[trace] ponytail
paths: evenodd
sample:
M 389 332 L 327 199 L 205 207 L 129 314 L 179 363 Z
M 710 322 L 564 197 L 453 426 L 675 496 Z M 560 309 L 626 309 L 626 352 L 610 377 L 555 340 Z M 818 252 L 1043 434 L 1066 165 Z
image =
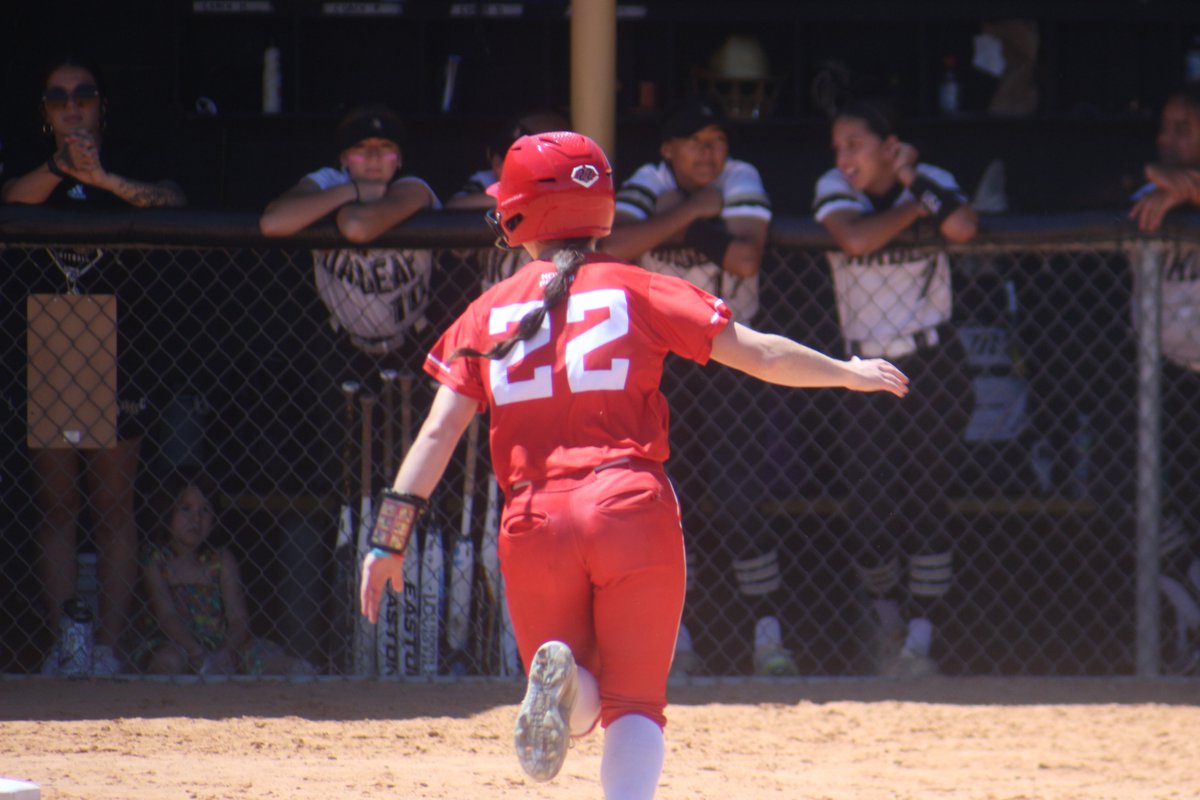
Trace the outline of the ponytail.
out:
M 573 239 L 565 241 L 563 247 L 555 251 L 552 258 L 555 269 L 554 277 L 545 285 L 542 306 L 523 317 L 513 335 L 484 352 L 469 348 L 460 348 L 453 353 L 452 360 L 461 357 L 472 357 L 496 360 L 505 358 L 517 343 L 531 339 L 542 326 L 547 314 L 562 302 L 567 295 L 576 273 L 585 260 L 585 247 L 590 244 L 590 240 Z

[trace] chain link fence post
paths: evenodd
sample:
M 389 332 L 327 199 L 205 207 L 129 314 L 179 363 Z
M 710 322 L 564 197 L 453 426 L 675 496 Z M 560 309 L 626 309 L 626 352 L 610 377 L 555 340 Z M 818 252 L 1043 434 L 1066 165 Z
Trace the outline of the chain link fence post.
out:
M 1159 674 L 1160 663 L 1159 540 L 1161 521 L 1161 319 L 1160 290 L 1168 246 L 1162 241 L 1140 241 L 1133 246 L 1132 263 L 1136 272 L 1134 282 L 1135 324 L 1137 343 L 1137 443 L 1136 556 L 1137 560 L 1136 603 L 1136 668 L 1138 676 L 1151 677 Z

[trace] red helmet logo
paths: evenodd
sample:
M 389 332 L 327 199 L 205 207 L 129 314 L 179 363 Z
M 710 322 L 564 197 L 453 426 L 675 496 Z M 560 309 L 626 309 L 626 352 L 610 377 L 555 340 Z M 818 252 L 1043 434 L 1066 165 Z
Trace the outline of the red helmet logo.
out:
M 564 131 L 527 135 L 513 143 L 505 158 L 501 180 L 487 191 L 497 199 L 495 214 L 506 243 L 514 247 L 530 241 L 576 238 L 596 238 L 607 236 L 611 230 L 615 207 L 612 170 L 602 149 L 591 139 L 578 133 Z
M 575 167 L 572 171 L 571 178 L 573 181 L 586 188 L 591 187 L 600 177 L 599 171 L 593 166 L 589 164 Z

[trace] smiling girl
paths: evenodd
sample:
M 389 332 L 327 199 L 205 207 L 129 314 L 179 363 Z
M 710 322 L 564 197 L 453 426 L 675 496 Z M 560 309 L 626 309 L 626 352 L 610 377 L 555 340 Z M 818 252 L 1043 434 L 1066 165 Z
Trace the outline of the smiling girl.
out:
M 881 673 L 912 678 L 938 670 L 930 655 L 936 618 L 944 615 L 954 574 L 946 491 L 961 458 L 960 442 L 974 401 L 964 348 L 950 323 L 953 299 L 949 258 L 940 244 L 889 248 L 899 234 L 926 219 L 943 239 L 962 243 L 974 237 L 978 220 L 950 172 L 919 162 L 917 149 L 897 136 L 889 105 L 877 99 L 850 102 L 834 114 L 831 136 L 836 165 L 817 180 L 814 214 L 840 249 L 828 253 L 842 333 L 848 356 L 891 358 L 911 379 L 912 393 L 903 404 L 881 404 L 866 396 L 845 397 L 847 482 L 852 489 L 850 516 L 855 568 L 879 618 L 880 633 L 877 657 Z

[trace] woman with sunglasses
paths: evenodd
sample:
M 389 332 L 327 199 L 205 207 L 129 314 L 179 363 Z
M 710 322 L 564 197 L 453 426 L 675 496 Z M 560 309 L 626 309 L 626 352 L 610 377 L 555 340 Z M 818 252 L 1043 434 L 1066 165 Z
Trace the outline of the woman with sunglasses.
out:
M 34 252 L 46 255 L 29 287 L 30 294 L 76 292 L 118 296 L 117 426 L 115 446 L 100 448 L 45 447 L 31 449 L 35 500 L 40 510 L 38 571 L 44 587 L 49 628 L 57 634 L 65 603 L 76 593 L 79 519 L 87 511 L 98 558 L 99 613 L 91 666 L 93 674 L 108 675 L 123 671 L 117 648 L 125 631 L 138 574 L 135 493 L 141 442 L 149 423 L 149 392 L 156 379 L 136 341 L 141 336 L 142 316 L 135 309 L 146 293 L 129 279 L 128 272 L 99 251 L 47 246 Z M 40 112 L 43 132 L 54 140 L 49 154 L 30 153 L 30 165 L 0 187 L 2 202 L 87 211 L 185 205 L 184 192 L 171 181 L 146 181 L 126 176 L 136 170 L 133 151 L 105 147 L 105 94 L 98 70 L 79 59 L 69 58 L 52 63 L 41 86 Z M 41 671 L 56 675 L 64 665 L 60 643 L 50 649 Z
M 68 58 L 53 66 L 48 73 L 41 96 L 41 112 L 44 133 L 54 138 L 54 149 L 45 160 L 29 171 L 6 182 L 0 190 L 0 197 L 5 203 L 48 204 L 73 208 L 116 207 L 176 207 L 185 205 L 185 196 L 179 186 L 169 180 L 149 181 L 126 177 L 123 164 L 114 163 L 107 152 L 102 153 L 102 136 L 105 126 L 106 103 L 98 72 L 77 59 Z

